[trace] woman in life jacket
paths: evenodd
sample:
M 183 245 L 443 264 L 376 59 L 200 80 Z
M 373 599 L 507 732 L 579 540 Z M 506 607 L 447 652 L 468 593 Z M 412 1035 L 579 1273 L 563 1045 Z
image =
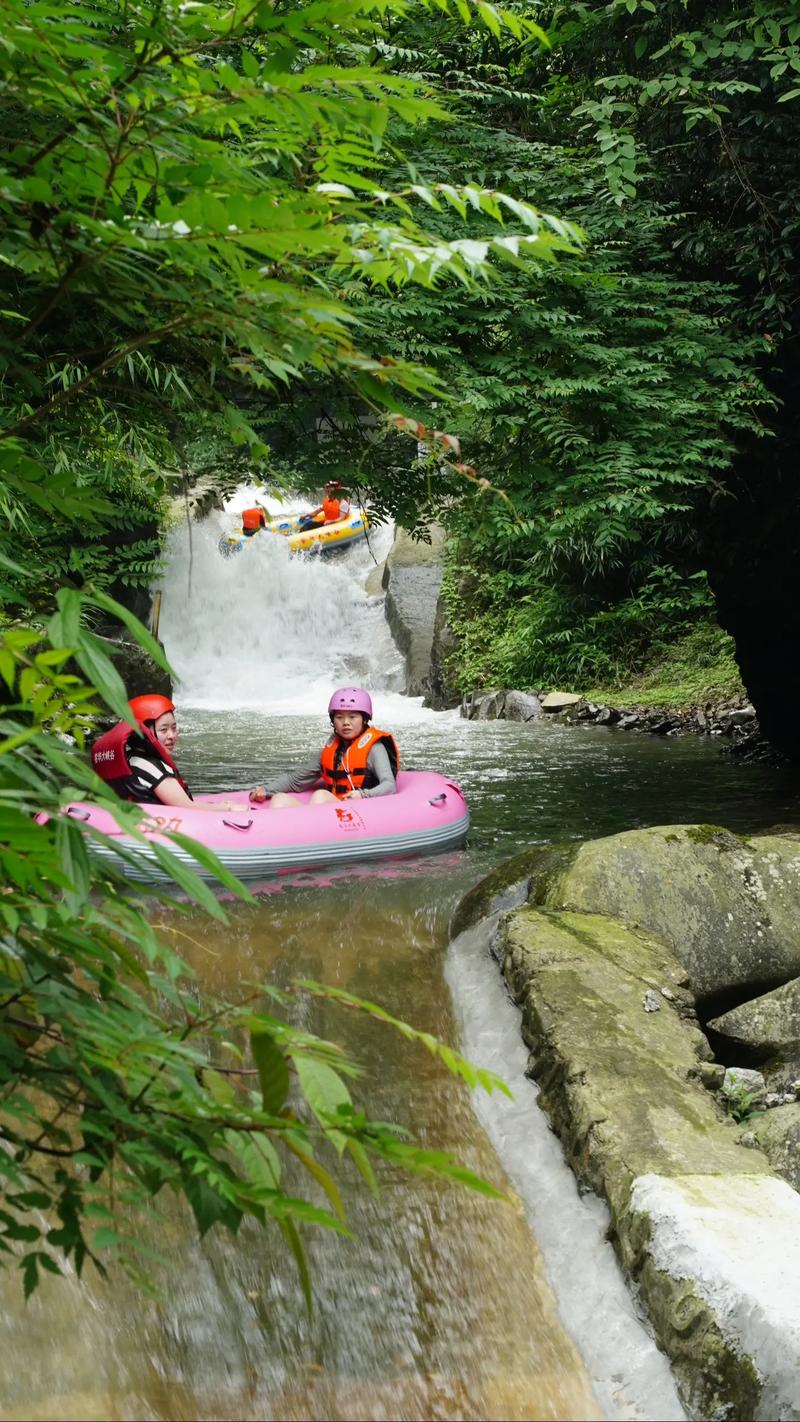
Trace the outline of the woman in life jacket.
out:
M 399 751 L 393 735 L 370 725 L 373 710 L 370 694 L 362 688 L 344 687 L 334 692 L 329 701 L 328 711 L 332 726 L 332 734 L 319 755 L 296 769 L 255 788 L 250 795 L 251 803 L 259 803 L 271 797 L 271 809 L 282 809 L 301 804 L 295 797 L 299 791 L 315 788 L 309 803 L 315 804 L 346 799 L 376 798 L 396 792 L 396 776 L 399 765 Z
M 142 804 L 161 804 L 171 807 L 216 811 L 246 808 L 229 802 L 211 805 L 195 802 L 173 759 L 173 752 L 179 735 L 172 700 L 160 694 L 145 694 L 129 700 L 132 721 L 119 723 L 93 743 L 91 750 L 92 767 L 99 776 L 110 784 L 123 799 Z

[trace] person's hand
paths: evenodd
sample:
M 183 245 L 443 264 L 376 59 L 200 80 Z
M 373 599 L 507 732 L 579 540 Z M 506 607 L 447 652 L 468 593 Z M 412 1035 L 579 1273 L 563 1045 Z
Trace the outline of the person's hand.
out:
M 251 804 L 263 803 L 268 797 L 266 789 L 263 785 L 257 785 L 254 789 L 250 791 L 249 798 Z
M 357 799 L 364 798 L 363 792 L 355 788 L 346 794 L 345 799 Z

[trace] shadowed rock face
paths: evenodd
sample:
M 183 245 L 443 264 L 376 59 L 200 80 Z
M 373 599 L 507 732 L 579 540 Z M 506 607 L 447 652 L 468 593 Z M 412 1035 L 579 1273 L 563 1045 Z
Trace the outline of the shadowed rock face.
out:
M 407 677 L 405 690 L 408 695 L 425 695 L 429 690 L 434 629 L 440 588 L 443 574 L 442 563 L 443 532 L 439 529 L 431 529 L 432 543 L 415 542 L 402 530 L 398 530 L 384 568 L 383 585 L 386 591 L 386 616 L 396 643 L 406 659 Z
M 157 693 L 171 697 L 173 693 L 172 683 L 169 677 L 152 659 L 145 650 L 136 644 L 125 642 L 118 642 L 113 650 L 115 664 L 125 684 L 129 697 L 150 693 Z
M 751 1000 L 710 1021 L 709 1027 L 732 1042 L 772 1053 L 792 1054 L 796 1058 L 800 1057 L 800 977 L 767 994 Z
M 748 438 L 741 443 L 733 466 L 726 476 L 730 498 L 713 496 L 700 518 L 704 558 L 716 600 L 718 621 L 733 636 L 742 679 L 753 701 L 764 736 L 787 757 L 800 762 L 800 729 L 797 712 L 800 694 L 800 557 L 800 482 L 797 477 L 800 444 L 800 338 L 796 333 L 781 346 L 781 358 L 769 371 L 768 380 L 779 401 L 768 417 L 772 438 Z

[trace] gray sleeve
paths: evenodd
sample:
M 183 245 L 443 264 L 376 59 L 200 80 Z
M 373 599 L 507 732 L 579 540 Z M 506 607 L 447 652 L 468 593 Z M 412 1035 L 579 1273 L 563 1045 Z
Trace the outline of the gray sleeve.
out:
M 377 777 L 379 784 L 369 789 L 362 790 L 361 794 L 365 798 L 376 798 L 395 793 L 397 788 L 388 753 L 385 745 L 379 743 L 370 750 L 367 760 L 368 769 Z
M 269 795 L 283 792 L 294 793 L 314 788 L 321 782 L 320 758 L 317 756 L 292 770 L 265 782 L 265 787 Z

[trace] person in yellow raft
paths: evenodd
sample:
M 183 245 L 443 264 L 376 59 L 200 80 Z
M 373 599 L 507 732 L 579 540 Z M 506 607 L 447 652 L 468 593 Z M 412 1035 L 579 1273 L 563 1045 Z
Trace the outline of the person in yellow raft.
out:
M 253 507 L 243 510 L 241 515 L 243 536 L 247 538 L 251 537 L 260 530 L 266 527 L 267 520 L 265 511 L 261 505 L 256 503 Z
M 325 485 L 324 496 L 321 504 L 301 517 L 299 530 L 304 532 L 315 527 L 338 522 L 349 515 L 351 506 L 341 483 L 333 481 Z
M 260 803 L 271 797 L 271 809 L 283 809 L 302 804 L 296 797 L 298 791 L 314 789 L 309 803 L 316 804 L 347 799 L 376 798 L 397 792 L 396 777 L 399 766 L 399 752 L 395 739 L 391 734 L 370 725 L 373 712 L 371 696 L 364 688 L 344 687 L 336 690 L 329 700 L 328 711 L 332 725 L 332 734 L 320 754 L 292 771 L 277 777 L 267 785 L 258 785 L 250 793 L 251 803 Z

